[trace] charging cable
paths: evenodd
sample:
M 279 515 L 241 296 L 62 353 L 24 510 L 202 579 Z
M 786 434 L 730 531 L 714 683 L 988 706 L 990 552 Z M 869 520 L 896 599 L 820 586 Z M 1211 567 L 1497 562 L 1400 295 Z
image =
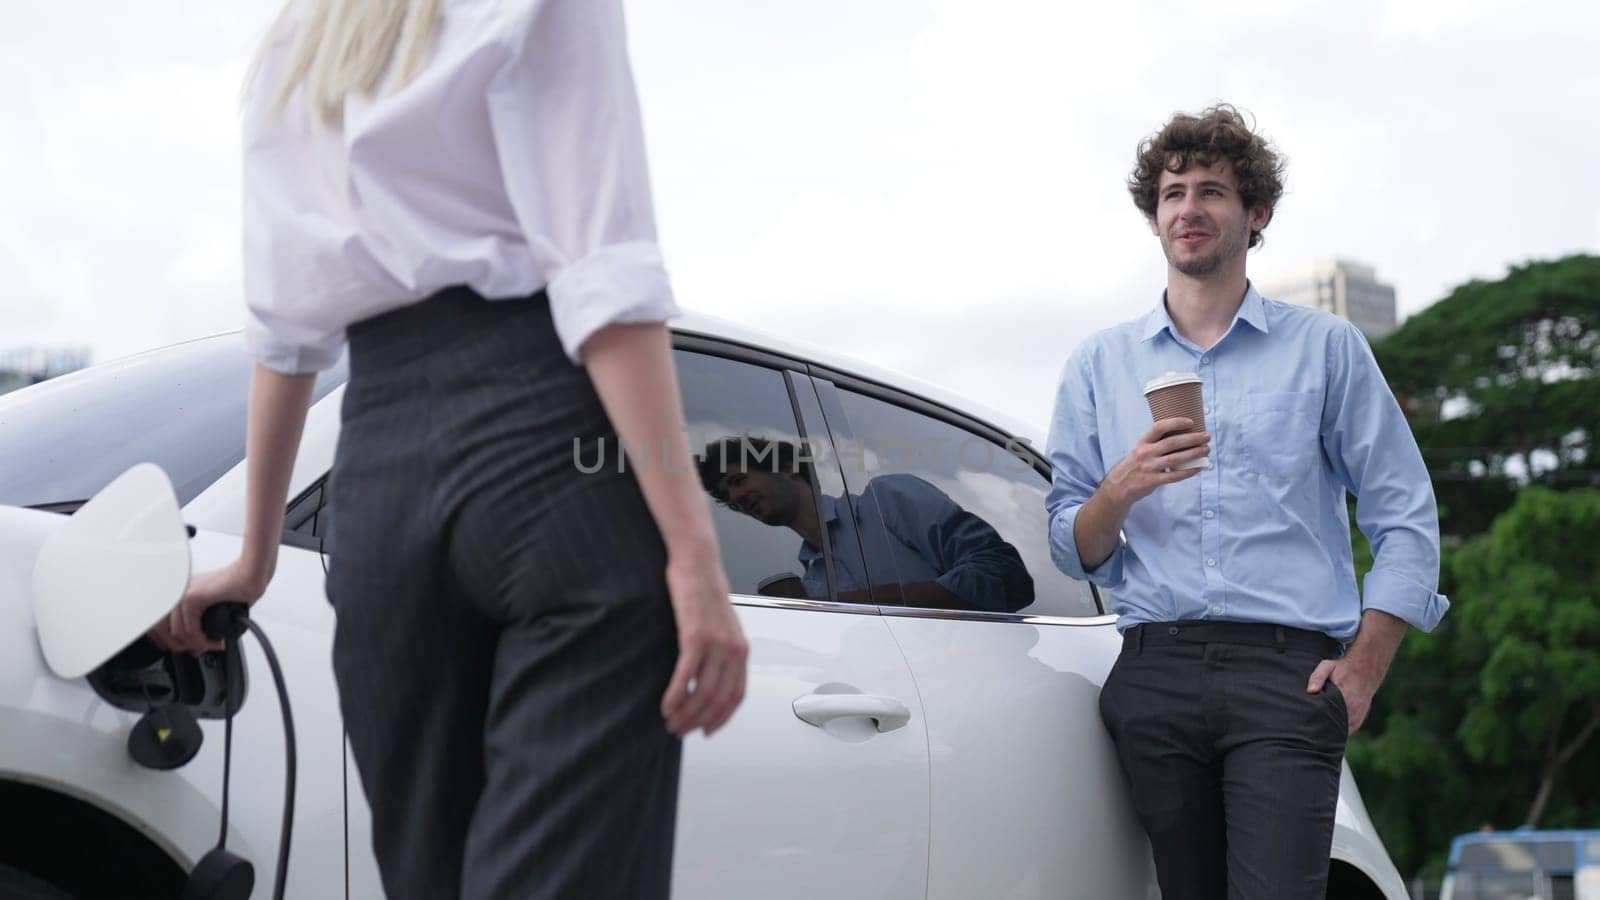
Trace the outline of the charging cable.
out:
M 189 879 L 182 896 L 186 900 L 247 898 L 254 886 L 254 872 L 249 862 L 225 849 L 228 826 L 231 763 L 232 719 L 239 702 L 231 676 L 236 669 L 232 657 L 240 651 L 238 640 L 247 629 L 256 637 L 268 662 L 279 699 L 285 738 L 286 772 L 285 793 L 273 898 L 282 900 L 286 883 L 292 831 L 297 765 L 295 733 L 287 688 L 277 656 L 264 631 L 251 619 L 245 604 L 225 603 L 212 606 L 202 613 L 202 629 L 209 638 L 223 641 L 229 664 L 224 667 L 230 673 L 225 708 L 224 767 L 219 843 L 200 860 Z

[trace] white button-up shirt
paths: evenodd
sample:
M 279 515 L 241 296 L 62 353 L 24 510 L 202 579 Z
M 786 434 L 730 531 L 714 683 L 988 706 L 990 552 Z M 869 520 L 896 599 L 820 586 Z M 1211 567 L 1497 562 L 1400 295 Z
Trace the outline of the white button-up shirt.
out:
M 299 25 L 293 18 L 275 36 L 243 101 L 244 263 L 247 347 L 261 363 L 285 374 L 317 371 L 337 361 L 347 325 L 422 300 L 442 288 L 465 284 L 487 298 L 524 298 L 546 288 L 557 333 L 574 362 L 585 339 L 608 323 L 664 321 L 678 312 L 658 249 L 637 97 L 627 57 L 621 0 L 526 0 L 500 3 L 447 0 L 426 62 L 408 83 L 394 90 L 394 72 L 374 95 L 347 97 L 342 127 L 321 125 L 298 90 L 281 112 L 275 104 Z

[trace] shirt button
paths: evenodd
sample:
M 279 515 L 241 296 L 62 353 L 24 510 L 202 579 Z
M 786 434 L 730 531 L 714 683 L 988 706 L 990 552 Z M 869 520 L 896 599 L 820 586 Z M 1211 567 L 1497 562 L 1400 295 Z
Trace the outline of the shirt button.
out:
M 1222 611 L 1222 607 L 1219 605 L 1213 605 L 1210 609 L 1213 614 L 1220 614 Z
M 1213 519 L 1215 516 L 1215 512 L 1209 509 L 1204 511 L 1203 516 L 1207 519 Z
M 1209 558 L 1205 560 L 1206 567 L 1216 567 L 1216 560 L 1213 558 Z
M 1210 360 L 1209 356 L 1202 356 L 1199 362 L 1203 365 L 1209 364 Z

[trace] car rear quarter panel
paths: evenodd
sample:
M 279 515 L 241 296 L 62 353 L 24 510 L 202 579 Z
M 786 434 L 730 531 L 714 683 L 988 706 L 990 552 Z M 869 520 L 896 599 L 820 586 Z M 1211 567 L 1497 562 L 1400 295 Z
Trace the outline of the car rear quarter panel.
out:
M 186 869 L 215 844 L 220 811 L 224 737 L 222 721 L 201 721 L 204 743 L 192 762 L 171 772 L 150 771 L 134 763 L 127 753 L 127 735 L 138 717 L 101 699 L 84 679 L 62 679 L 50 672 L 38 646 L 32 609 L 31 578 L 34 557 L 49 533 L 66 519 L 53 514 L 0 506 L 0 734 L 0 778 L 41 786 L 88 802 L 136 828 Z M 329 662 L 332 616 L 321 593 L 321 565 L 315 554 L 284 547 L 268 603 L 259 619 L 280 655 L 294 708 L 300 758 L 288 896 L 331 897 L 344 896 L 344 789 L 342 730 Z M 270 897 L 283 798 L 284 746 L 278 703 L 266 660 L 252 639 L 244 642 L 249 685 L 244 708 L 235 719 L 229 849 L 251 860 L 257 870 L 256 897 Z M 203 533 L 190 543 L 197 571 L 229 562 L 237 552 L 237 539 Z
M 55 514 L 0 506 L 0 734 L 0 778 L 37 785 L 89 802 L 134 826 L 185 867 L 216 840 L 217 806 L 194 782 L 198 772 L 212 769 L 204 754 L 191 765 L 197 768 L 178 776 L 151 772 L 134 764 L 126 750 L 127 735 L 136 717 L 101 700 L 83 679 L 62 680 L 49 671 L 36 638 L 32 600 L 32 571 L 38 548 L 66 518 Z M 213 780 L 220 783 L 220 755 Z M 239 834 L 240 847 L 248 847 L 248 838 Z

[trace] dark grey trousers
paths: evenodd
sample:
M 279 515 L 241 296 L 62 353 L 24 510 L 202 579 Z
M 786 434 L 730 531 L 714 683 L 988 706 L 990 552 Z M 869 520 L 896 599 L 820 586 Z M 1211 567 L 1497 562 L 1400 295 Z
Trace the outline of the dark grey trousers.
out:
M 1330 681 L 1320 694 L 1306 694 L 1306 683 L 1319 661 L 1338 655 L 1337 644 L 1325 636 L 1262 625 L 1177 622 L 1141 626 L 1124 634 L 1124 647 L 1101 693 L 1100 708 L 1130 782 L 1135 809 L 1150 838 L 1163 900 L 1323 900 L 1347 727 L 1344 700 Z M 1284 646 L 1275 645 L 1279 631 L 1287 634 Z
M 664 578 L 665 550 L 631 472 L 580 473 L 573 462 L 575 438 L 589 464 L 602 436 L 614 462 L 617 443 L 586 373 L 563 356 L 543 297 L 490 303 L 460 288 L 350 328 L 350 378 L 343 404 L 343 423 L 329 489 L 332 516 L 328 592 L 337 614 L 333 661 L 348 735 L 373 814 L 373 844 L 389 898 L 658 898 L 669 890 L 681 744 L 666 729 L 658 705 L 676 659 L 676 634 Z

